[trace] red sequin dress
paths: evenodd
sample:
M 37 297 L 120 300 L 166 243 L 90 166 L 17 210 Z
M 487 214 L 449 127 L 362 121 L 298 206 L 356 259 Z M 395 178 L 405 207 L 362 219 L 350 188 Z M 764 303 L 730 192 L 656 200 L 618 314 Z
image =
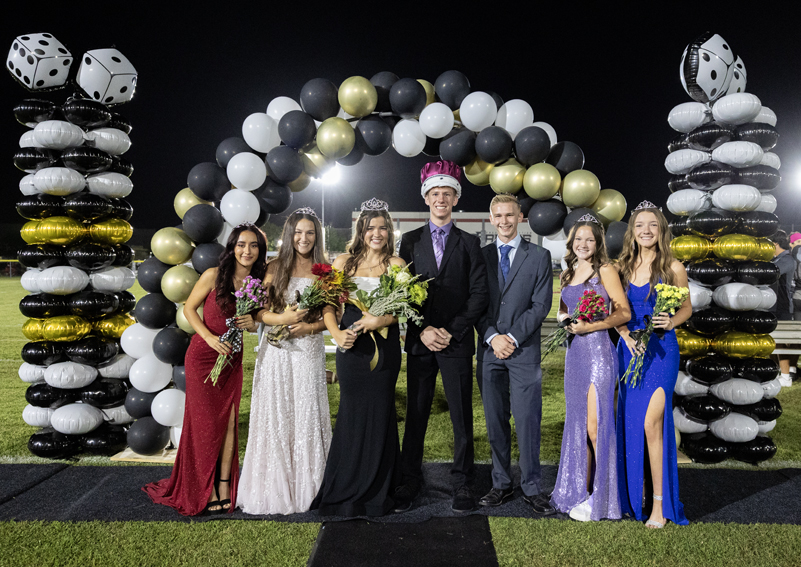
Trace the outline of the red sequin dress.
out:
M 203 383 L 215 364 L 218 354 L 196 333 L 185 356 L 186 380 L 186 402 L 183 426 L 178 452 L 170 478 L 146 485 L 143 489 L 154 502 L 169 506 L 186 516 L 197 515 L 203 511 L 212 492 L 220 450 L 229 421 L 232 409 L 237 417 L 230 480 L 231 501 L 230 514 L 236 507 L 236 498 L 239 475 L 238 436 L 238 416 L 243 382 L 242 351 L 230 357 L 231 365 L 225 365 L 215 387 L 210 381 Z M 214 335 L 223 335 L 227 329 L 224 319 L 234 316 L 235 308 L 233 304 L 224 313 L 216 301 L 216 290 L 213 289 L 206 298 L 203 310 L 204 324 Z

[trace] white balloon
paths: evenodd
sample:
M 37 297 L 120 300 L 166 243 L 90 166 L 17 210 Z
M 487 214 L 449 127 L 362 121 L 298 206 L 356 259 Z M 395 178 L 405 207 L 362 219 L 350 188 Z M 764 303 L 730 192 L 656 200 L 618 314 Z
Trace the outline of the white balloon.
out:
M 467 128 L 475 132 L 479 132 L 483 129 L 492 125 L 498 116 L 498 110 L 497 105 L 492 96 L 484 92 L 477 91 L 469 94 L 464 98 L 460 106 L 460 117 L 463 125 Z M 423 114 L 420 115 L 421 127 L 423 124 Z
M 77 268 L 68 266 L 56 266 L 44 270 L 38 275 L 37 284 L 42 292 L 60 295 L 67 295 L 78 292 L 86 287 L 90 281 L 90 276 L 83 271 Z
M 265 182 L 267 175 L 267 169 L 263 160 L 253 153 L 247 152 L 242 152 L 235 155 L 230 159 L 226 169 L 226 173 L 230 182 L 237 188 L 247 191 L 252 191 L 258 188 Z
M 153 418 L 162 425 L 172 427 L 181 426 L 183 422 L 185 401 L 185 393 L 180 390 L 174 388 L 161 391 L 156 395 L 151 404 L 151 413 Z
M 760 205 L 762 196 L 759 190 L 752 186 L 740 184 L 723 185 L 712 193 L 712 202 L 715 207 L 721 208 L 729 211 L 742 212 L 753 211 Z
M 89 276 L 94 289 L 100 291 L 110 291 L 115 292 L 124 291 L 132 287 L 136 281 L 136 277 L 134 273 L 130 268 L 122 267 L 110 267 L 94 272 Z
M 97 128 L 86 133 L 87 146 L 94 147 L 115 156 L 123 154 L 129 150 L 131 146 L 131 141 L 129 136 L 124 131 L 114 128 Z
M 776 419 L 771 421 L 758 421 L 759 434 L 765 434 L 771 431 L 775 428 L 776 424 Z
M 514 139 L 517 134 L 523 129 L 534 124 L 534 117 L 533 109 L 526 101 L 519 99 L 513 99 L 503 104 L 498 110 L 495 125 L 504 128 L 510 135 Z
M 734 93 L 722 97 L 714 103 L 712 110 L 712 114 L 715 121 L 735 125 L 739 125 L 753 121 L 759 114 L 762 107 L 758 97 L 749 93 Z
M 396 151 L 401 155 L 405 157 L 413 157 L 421 153 L 425 146 L 426 138 L 417 120 L 407 119 L 403 119 L 397 123 L 393 130 L 393 145 Z
M 760 211 L 764 211 L 773 213 L 777 207 L 777 202 L 776 197 L 770 194 L 762 194 L 760 203 L 756 210 Z
M 173 446 L 177 449 L 179 448 L 182 431 L 182 427 L 177 426 L 171 428 L 170 433 L 170 440 Z
M 234 226 L 247 222 L 252 223 L 258 219 L 260 208 L 258 200 L 251 192 L 240 189 L 232 189 L 223 195 L 220 205 L 220 210 L 224 219 L 230 224 Z
M 774 398 L 778 395 L 782 388 L 781 384 L 778 377 L 773 380 L 762 383 L 761 386 L 763 390 L 763 399 L 770 399 Z
M 733 282 L 717 287 L 713 293 L 713 299 L 716 305 L 734 311 L 750 311 L 758 308 L 762 299 L 762 295 L 759 289 L 752 285 L 738 282 Z
M 86 185 L 86 180 L 83 175 L 73 169 L 62 167 L 50 167 L 39 170 L 35 174 L 33 180 L 33 184 L 39 192 L 51 195 L 62 196 L 69 195 L 81 191 Z
M 259 152 L 265 153 L 281 144 L 280 137 L 278 133 L 278 122 L 265 113 L 254 113 L 247 117 L 243 123 L 242 130 L 243 138 L 250 147 Z
M 748 416 L 734 412 L 720 419 L 710 422 L 709 427 L 710 431 L 717 437 L 725 441 L 734 442 L 745 442 L 753 440 L 757 436 L 759 428 L 757 422 Z
M 124 403 L 115 407 L 104 409 L 103 412 L 105 418 L 109 423 L 117 425 L 124 425 L 133 422 L 134 418 L 129 414 L 125 408 Z
M 72 403 L 61 407 L 55 410 L 51 417 L 51 426 L 57 431 L 61 433 L 74 435 L 87 433 L 95 429 L 103 423 L 103 414 L 99 409 L 87 404 L 79 403 Z
M 121 336 L 120 345 L 124 352 L 132 358 L 137 359 L 153 354 L 152 344 L 156 335 L 161 329 L 149 329 L 138 323 L 127 327 Z
M 551 147 L 556 144 L 558 140 L 556 132 L 554 128 L 549 124 L 545 122 L 539 121 L 531 124 L 540 128 L 544 130 L 548 134 L 550 142 Z
M 172 378 L 172 366 L 157 359 L 154 354 L 149 354 L 137 359 L 132 366 L 129 373 L 129 379 L 134 388 L 147 393 L 157 392 L 167 386 Z
M 27 291 L 31 293 L 40 293 L 41 290 L 38 283 L 38 278 L 41 270 L 34 268 L 30 268 L 24 272 L 21 278 L 20 285 Z
M 41 190 L 37 189 L 34 183 L 35 173 L 29 173 L 22 178 L 19 183 L 19 189 L 22 194 L 27 196 L 41 194 Z
M 18 371 L 18 375 L 23 382 L 30 383 L 36 383 L 44 381 L 44 373 L 47 366 L 35 365 L 25 362 L 23 362 Z
M 694 281 L 690 281 L 688 285 L 690 292 L 691 303 L 694 312 L 702 309 L 710 305 L 712 301 L 712 291 L 706 287 Z
M 98 366 L 97 368 L 98 372 L 101 377 L 118 379 L 127 378 L 130 368 L 135 360 L 133 357 L 125 353 L 121 353 L 116 356 L 106 363 Z
M 679 407 L 674 407 L 673 414 L 674 426 L 682 433 L 686 433 L 690 434 L 695 433 L 700 433 L 706 431 L 708 427 L 705 422 L 701 422 L 689 416 Z
M 755 309 L 764 310 L 769 310 L 776 304 L 777 298 L 776 294 L 771 288 L 767 287 L 758 287 L 759 290 L 762 296 L 762 298 L 759 304 Z
M 543 247 L 550 251 L 552 261 L 559 261 L 563 260 L 566 254 L 567 246 L 567 240 L 559 238 L 559 233 L 556 234 L 557 238 L 553 239 L 549 237 L 543 237 L 542 242 Z M 560 234 L 565 234 L 562 230 Z
M 31 147 L 36 148 L 41 148 L 45 147 L 36 141 L 33 130 L 29 130 L 22 134 L 19 140 L 19 148 L 27 148 Z
M 287 113 L 294 110 L 302 110 L 301 105 L 294 100 L 285 96 L 280 96 L 273 99 L 268 105 L 266 110 L 266 114 L 275 120 L 276 123 L 279 123 L 282 117 Z
M 777 122 L 777 116 L 773 110 L 765 106 L 762 106 L 759 113 L 757 115 L 753 120 L 753 122 L 766 123 L 770 125 L 775 127 Z
M 712 121 L 712 116 L 705 104 L 697 102 L 686 102 L 678 105 L 671 110 L 668 117 L 669 125 L 675 130 L 684 133 L 688 133 L 707 122 Z
M 715 384 L 710 387 L 710 391 L 713 395 L 726 402 L 735 405 L 746 405 L 756 403 L 762 399 L 764 394 L 762 386 L 758 383 L 753 381 L 741 378 L 733 378 L 723 382 Z
M 742 59 L 738 55 L 731 69 L 732 75 L 731 81 L 726 91 L 726 94 L 731 94 L 739 92 L 745 92 L 747 83 L 747 73 Z
M 442 138 L 448 134 L 452 130 L 454 122 L 454 117 L 453 113 L 448 106 L 442 103 L 432 103 L 423 109 L 419 117 L 419 123 L 421 131 L 427 136 L 437 139 Z
M 707 192 L 695 189 L 685 189 L 674 192 L 667 198 L 667 207 L 670 212 L 676 215 L 683 216 L 687 216 L 693 213 L 711 208 L 712 205 L 709 193 Z
M 98 375 L 97 369 L 91 366 L 86 365 L 71 361 L 52 364 L 44 371 L 44 380 L 51 386 L 56 388 L 71 389 L 76 389 L 85 387 L 92 383 Z
M 69 122 L 56 120 L 49 120 L 38 123 L 33 130 L 34 138 L 41 147 L 58 150 L 63 150 L 67 148 L 81 146 L 84 142 L 84 133 L 81 128 Z
M 685 372 L 679 371 L 676 383 L 674 387 L 674 392 L 679 395 L 686 396 L 696 394 L 707 394 L 709 390 L 708 387 L 693 380 L 691 376 Z
M 708 162 L 712 159 L 709 153 L 704 151 L 691 149 L 683 149 L 670 153 L 665 160 L 665 166 L 669 173 L 676 175 L 685 174 L 695 167 Z
M 55 410 L 47 407 L 38 407 L 28 404 L 23 410 L 22 417 L 24 422 L 29 425 L 35 427 L 50 427 L 51 423 L 51 417 Z
M 86 178 L 86 184 L 90 193 L 112 198 L 123 198 L 127 196 L 132 192 L 133 184 L 131 180 L 123 174 L 115 172 L 103 172 L 97 174 L 91 175 Z
M 759 165 L 765 165 L 773 168 L 777 170 L 781 168 L 781 161 L 778 155 L 772 152 L 764 152 L 761 160 Z
M 742 141 L 735 141 L 722 144 L 712 151 L 712 159 L 732 166 L 738 168 L 753 166 L 759 164 L 762 159 L 764 153 L 761 147 L 757 143 Z
M 224 226 L 223 230 L 220 235 L 217 239 L 217 242 L 225 246 L 230 235 L 234 228 L 234 226 L 227 222 L 224 222 Z

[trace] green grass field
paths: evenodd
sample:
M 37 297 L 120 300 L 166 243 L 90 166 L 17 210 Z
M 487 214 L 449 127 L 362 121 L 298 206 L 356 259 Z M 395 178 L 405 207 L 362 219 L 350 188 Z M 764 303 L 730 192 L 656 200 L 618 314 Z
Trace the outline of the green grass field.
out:
M 320 525 L 243 521 L 224 521 L 208 523 L 114 522 L 0 522 L 0 565 L 189 565 L 206 564 L 235 565 L 305 565 Z M 501 565 L 661 565 L 704 566 L 801 565 L 801 526 L 710 524 L 695 522 L 686 527 L 669 526 L 662 531 L 649 531 L 636 522 L 601 522 L 590 525 L 573 522 L 511 518 L 490 518 L 493 540 Z M 26 449 L 27 438 L 35 431 L 21 420 L 26 386 L 17 376 L 21 348 L 26 341 L 19 330 L 25 319 L 18 311 L 19 300 L 26 294 L 18 280 L 0 277 L 0 462 L 50 462 L 32 456 Z M 564 417 L 563 354 L 556 354 L 543 364 L 543 412 L 541 460 L 545 463 L 558 463 Z M 771 434 L 779 448 L 776 457 L 759 468 L 801 467 L 801 386 L 779 394 L 785 411 Z M 449 461 L 452 457 L 452 432 L 442 386 L 437 390 L 427 436 L 425 458 L 430 461 Z M 251 387 L 248 377 L 253 375 L 255 337 L 245 337 L 245 379 L 240 418 L 240 459 L 243 455 L 247 437 Z M 474 394 L 474 423 L 477 460 L 489 463 L 489 450 L 482 407 L 476 387 Z M 399 376 L 396 399 L 401 436 L 405 414 L 406 374 L 404 365 Z M 81 458 L 76 464 L 136 466 L 128 463 L 112 463 L 108 458 Z M 328 386 L 332 420 L 336 419 L 339 397 L 337 385 Z M 728 461 L 718 467 L 754 468 L 741 463 Z M 329 354 L 327 366 L 334 369 L 333 356 Z M 144 293 L 137 287 L 132 290 L 138 297 Z

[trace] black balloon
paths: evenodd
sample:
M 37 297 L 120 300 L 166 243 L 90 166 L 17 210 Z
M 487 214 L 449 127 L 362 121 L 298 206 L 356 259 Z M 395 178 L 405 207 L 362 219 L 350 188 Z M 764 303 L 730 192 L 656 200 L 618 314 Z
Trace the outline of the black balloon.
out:
M 121 198 L 112 198 L 108 200 L 112 203 L 112 216 L 126 221 L 130 221 L 133 215 L 133 207 L 129 202 Z
M 746 415 L 759 422 L 767 422 L 772 421 L 780 417 L 783 411 L 782 407 L 778 399 L 773 398 L 769 399 L 763 399 L 754 404 L 732 406 L 732 410 L 741 414 Z
M 112 265 L 117 266 L 125 267 L 130 265 L 134 259 L 134 251 L 128 244 L 118 244 L 113 246 L 116 257 Z
M 727 234 L 733 231 L 737 225 L 738 219 L 736 214 L 722 209 L 714 208 L 713 209 L 705 210 L 694 213 L 688 217 L 688 226 L 694 233 L 705 237 L 710 238 Z
M 398 76 L 391 72 L 385 71 L 377 73 L 370 78 L 370 82 L 375 88 L 377 93 L 378 99 L 375 112 L 390 112 L 391 110 L 389 95 L 392 85 L 399 80 Z M 337 96 L 337 92 L 335 89 L 334 94 L 335 100 Z
M 15 117 L 18 122 L 31 128 L 35 127 L 38 123 L 53 119 L 57 107 L 50 101 L 38 99 L 25 99 L 13 107 L 13 112 Z
M 729 445 L 724 441 L 707 432 L 694 434 L 682 435 L 682 439 L 681 448 L 684 453 L 695 462 L 705 464 L 712 464 L 721 462 L 725 460 L 729 457 Z
M 113 213 L 114 208 L 110 200 L 103 196 L 85 192 L 82 192 L 66 197 L 64 201 L 64 210 L 68 216 L 81 221 L 94 221 L 108 216 Z
M 130 122 L 127 118 L 116 112 L 111 111 L 110 121 L 105 125 L 110 128 L 115 128 L 122 131 L 127 134 L 130 134 L 132 130 L 132 126 Z
M 462 128 L 457 130 L 453 131 L 440 141 L 439 148 L 439 153 L 443 160 L 451 161 L 462 167 L 469 165 L 476 157 L 475 143 L 477 135 L 466 128 Z
M 755 464 L 772 458 L 777 453 L 777 447 L 770 437 L 763 436 L 758 436 L 750 441 L 742 443 L 732 443 L 729 450 L 732 458 L 746 463 Z
M 218 209 L 211 205 L 201 204 L 197 204 L 185 212 L 183 219 L 183 230 L 192 240 L 198 243 L 214 242 L 222 232 L 224 227 L 224 221 L 221 213 Z
M 104 455 L 113 455 L 125 449 L 127 445 L 127 432 L 124 426 L 107 423 L 103 423 L 96 429 L 86 434 L 80 436 L 80 443 L 83 449 L 95 454 Z
M 176 387 L 178 389 L 185 392 L 186 386 L 185 366 L 181 365 L 182 366 L 174 366 L 173 371 L 172 380 Z
M 523 193 L 522 195 L 518 197 L 518 202 L 524 219 L 527 219 L 531 208 L 537 200 L 527 196 Z
M 65 103 L 61 106 L 61 110 L 65 118 L 70 122 L 85 129 L 90 129 L 105 126 L 112 118 L 111 114 L 107 107 L 103 104 L 94 100 L 88 99 L 74 99 Z
M 708 152 L 713 150 L 719 146 L 734 139 L 735 135 L 734 131 L 729 127 L 713 122 L 699 126 L 687 134 L 687 141 L 689 148 Z
M 728 331 L 733 327 L 735 319 L 735 314 L 725 309 L 715 306 L 694 312 L 690 318 L 686 321 L 685 326 L 690 330 L 699 334 L 707 336 L 713 336 Z
M 48 407 L 62 401 L 74 401 L 78 399 L 80 391 L 78 390 L 55 388 L 46 383 L 42 382 L 29 385 L 24 396 L 28 404 L 37 407 Z
M 284 212 L 290 207 L 293 198 L 291 190 L 285 185 L 280 184 L 269 178 L 264 185 L 252 192 L 257 199 L 262 210 L 269 214 L 279 214 Z
M 728 358 L 718 355 L 704 355 L 686 360 L 686 371 L 695 381 L 708 386 L 726 381 L 733 376 L 733 367 Z
M 688 217 L 677 217 L 669 222 L 669 227 L 672 235 L 675 237 L 683 235 L 690 235 L 694 233 L 691 230 L 688 225 Z
M 556 143 L 551 149 L 545 162 L 555 167 L 563 177 L 569 173 L 576 170 L 582 169 L 585 161 L 583 152 L 577 144 L 567 141 Z
M 426 137 L 426 141 L 422 153 L 427 156 L 434 157 L 439 156 L 439 147 L 441 140 L 436 138 Z
M 781 181 L 781 176 L 778 170 L 772 167 L 765 165 L 756 165 L 756 166 L 740 168 L 737 172 L 736 182 L 741 184 L 750 185 L 763 191 L 769 191 L 775 189 Z
M 143 392 L 134 388 L 130 388 L 126 395 L 124 404 L 126 412 L 133 418 L 138 419 L 151 415 L 151 404 L 158 392 L 149 393 Z
M 364 153 L 356 143 L 353 148 L 348 155 L 335 161 L 341 165 L 349 167 L 358 164 L 363 159 L 365 155 Z M 266 215 L 267 213 L 262 210 L 261 213 Z
M 49 341 L 27 342 L 22 348 L 21 353 L 21 357 L 24 362 L 35 365 L 48 366 L 58 362 L 66 361 L 66 357 L 64 353 L 64 344 Z
M 125 380 L 112 378 L 99 377 L 90 384 L 80 390 L 80 400 L 92 406 L 104 409 L 115 407 L 123 403 L 126 398 L 128 387 Z
M 301 110 L 293 110 L 284 114 L 279 121 L 278 126 L 278 131 L 281 141 L 287 146 L 296 150 L 305 146 L 313 141 L 316 133 L 316 127 L 314 119 L 311 115 Z
M 355 130 L 356 140 L 356 147 L 366 155 L 375 156 L 380 155 L 386 151 L 391 145 L 392 139 L 392 131 L 385 121 L 377 116 L 368 116 L 361 119 L 357 122 Z
M 71 361 L 92 366 L 97 366 L 108 361 L 119 353 L 120 347 L 119 342 L 111 339 L 103 338 L 91 335 L 83 339 L 71 343 L 67 343 L 64 349 L 64 353 Z
M 135 309 L 137 321 L 147 328 L 152 329 L 160 329 L 165 327 L 174 322 L 176 314 L 176 308 L 175 304 L 160 293 L 151 293 L 144 296 L 138 301 Z
M 445 104 L 453 110 L 458 110 L 463 100 L 470 92 L 470 83 L 466 76 L 460 72 L 455 70 L 451 70 L 445 72 L 438 76 L 434 84 L 436 96 Z
M 722 418 L 730 413 L 730 407 L 723 401 L 711 395 L 705 394 L 700 395 L 692 395 L 681 398 L 680 404 L 682 409 L 689 415 L 698 420 L 705 421 L 710 421 Z
M 171 266 L 159 261 L 156 257 L 151 257 L 140 264 L 137 274 L 137 278 L 140 285 L 144 290 L 150 293 L 161 293 L 161 281 L 164 274 Z
M 687 138 L 687 134 L 682 133 L 673 138 L 668 145 L 668 149 L 670 153 L 683 149 L 687 149 L 689 147 Z
M 501 163 L 509 159 L 511 155 L 513 143 L 512 139 L 508 132 L 503 128 L 496 126 L 489 126 L 478 133 L 475 143 L 475 149 L 478 157 L 486 163 L 495 164 Z
M 112 156 L 112 160 L 111 167 L 107 170 L 111 172 L 119 173 L 127 177 L 131 176 L 134 170 L 133 166 L 130 161 L 120 156 Z
M 591 209 L 583 207 L 579 207 L 571 210 L 566 216 L 563 225 L 564 234 L 569 234 L 569 233 L 573 226 L 578 220 L 580 218 L 585 215 L 589 215 L 600 221 L 597 214 Z
M 189 334 L 182 330 L 176 327 L 168 327 L 161 330 L 156 336 L 153 341 L 153 351 L 156 358 L 162 362 L 173 365 L 183 365 L 186 352 L 189 346 L 191 338 Z
M 682 175 L 671 175 L 668 181 L 668 187 L 671 193 L 682 190 L 686 189 L 691 188 L 687 178 L 686 173 Z
M 753 260 L 738 262 L 735 278 L 736 281 L 756 286 L 761 285 L 771 285 L 778 281 L 780 276 L 779 267 L 771 261 L 764 261 Z
M 218 267 L 220 262 L 220 257 L 226 248 L 217 242 L 200 244 L 196 247 L 192 255 L 192 266 L 199 274 L 203 274 L 207 269 Z
M 774 331 L 778 324 L 777 316 L 773 313 L 766 311 L 755 310 L 738 313 L 735 320 L 734 325 L 735 330 L 748 333 L 757 334 L 768 334 Z
M 690 188 L 702 190 L 711 190 L 716 189 L 724 185 L 734 183 L 737 177 L 737 171 L 730 165 L 715 161 L 712 161 L 707 163 L 699 165 L 686 174 L 686 181 Z
M 265 161 L 270 179 L 281 185 L 285 185 L 297 179 L 303 171 L 303 163 L 301 157 L 295 149 L 287 146 L 278 146 L 268 152 Z
M 116 253 L 113 246 L 89 241 L 85 241 L 71 246 L 65 250 L 64 257 L 70 265 L 85 271 L 93 271 L 102 269 L 111 266 L 116 259 Z
M 389 91 L 389 100 L 392 111 L 401 117 L 407 119 L 412 119 L 418 116 L 426 106 L 426 94 L 425 89 L 421 83 L 415 79 L 409 78 L 403 78 L 393 83 Z
M 535 126 L 529 126 L 519 131 L 514 140 L 514 148 L 517 161 L 527 166 L 544 161 L 548 156 L 550 152 L 550 139 L 547 133 L 542 128 Z
M 44 269 L 66 263 L 63 247 L 52 245 L 27 245 L 19 249 L 17 256 L 19 262 L 26 267 Z
M 773 360 L 766 358 L 748 358 L 737 362 L 734 368 L 734 375 L 743 378 L 760 383 L 764 383 L 773 380 L 779 375 L 780 369 L 778 363 Z
M 213 201 L 220 200 L 225 193 L 232 187 L 227 177 L 225 170 L 215 163 L 209 162 L 203 162 L 194 166 L 189 172 L 187 182 L 189 188 L 199 198 L 206 201 Z
M 45 293 L 25 295 L 20 301 L 19 306 L 20 311 L 25 317 L 41 319 L 65 315 L 69 314 L 70 310 L 67 298 L 63 296 Z
M 239 153 L 248 152 L 252 153 L 252 149 L 248 145 L 242 137 L 231 137 L 222 141 L 217 147 L 215 155 L 217 163 L 221 168 L 225 169 L 232 157 Z
M 59 459 L 64 459 L 73 455 L 79 451 L 81 447 L 78 436 L 65 435 L 48 428 L 48 429 L 35 433 L 29 438 L 27 445 L 28 449 L 33 455 L 44 458 Z
M 305 83 L 301 90 L 300 97 L 300 104 L 303 111 L 309 115 L 315 120 L 322 122 L 329 118 L 337 116 L 339 111 L 338 90 L 335 84 L 326 79 L 320 78 L 315 78 Z
M 605 242 L 608 254 L 610 258 L 617 258 L 623 249 L 625 234 L 628 227 L 628 223 L 617 221 L 613 221 L 607 228 L 605 236 Z
M 13 160 L 14 166 L 23 171 L 33 173 L 45 168 L 52 167 L 57 161 L 57 154 L 48 149 L 40 148 L 21 148 L 14 153 Z
M 127 445 L 135 452 L 142 455 L 150 455 L 158 453 L 164 449 L 169 442 L 169 436 L 170 428 L 159 424 L 151 417 L 151 416 L 147 416 L 139 419 L 132 424 L 127 434 Z
M 738 231 L 744 234 L 756 237 L 771 237 L 778 231 L 779 225 L 779 218 L 773 213 L 765 211 L 751 211 L 739 214 L 739 222 Z
M 85 175 L 93 174 L 103 172 L 109 169 L 112 164 L 112 157 L 106 152 L 96 148 L 85 146 L 68 148 L 63 151 L 60 158 L 65 167 L 73 169 Z
M 687 265 L 687 273 L 689 278 L 705 285 L 714 286 L 719 286 L 731 282 L 736 272 L 736 268 L 734 264 L 727 260 L 715 258 L 710 258 L 695 262 L 692 262 Z
M 132 292 L 126 291 L 113 292 L 117 297 L 119 302 L 119 306 L 117 312 L 119 314 L 123 314 L 129 312 L 135 308 L 136 299 Z
M 36 195 L 24 196 L 17 202 L 16 207 L 18 214 L 24 218 L 30 220 L 37 220 L 46 218 L 52 216 L 64 216 L 64 197 L 44 194 L 38 194 Z
M 72 313 L 89 320 L 101 318 L 113 314 L 119 310 L 119 299 L 114 293 L 106 291 L 90 290 L 84 290 L 69 297 L 69 305 Z
M 541 236 L 548 236 L 553 234 L 562 229 L 565 218 L 567 215 L 567 208 L 561 200 L 554 199 L 543 201 L 538 201 L 533 204 L 529 212 L 528 219 L 529 225 L 533 232 Z
M 764 151 L 768 151 L 774 148 L 778 141 L 779 134 L 774 126 L 766 123 L 758 122 L 753 122 L 737 126 L 736 131 L 737 140 L 755 143 L 761 147 Z

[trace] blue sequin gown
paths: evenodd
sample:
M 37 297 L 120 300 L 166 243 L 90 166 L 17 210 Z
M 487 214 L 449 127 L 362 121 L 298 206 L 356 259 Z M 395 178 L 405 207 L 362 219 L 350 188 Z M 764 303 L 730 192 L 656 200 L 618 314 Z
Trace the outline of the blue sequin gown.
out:
M 679 499 L 677 453 L 671 400 L 679 369 L 679 350 L 675 332 L 671 329 L 661 340 L 653 335 L 649 341 L 643 368 L 642 386 L 630 387 L 621 382 L 619 388 L 617 423 L 618 473 L 619 489 L 622 512 L 642 521 L 646 519 L 642 510 L 644 467 L 647 451 L 645 444 L 644 424 L 646 412 L 650 401 L 657 389 L 662 388 L 665 394 L 665 408 L 663 422 L 663 454 L 662 465 L 663 487 L 654 489 L 654 493 L 661 491 L 664 517 L 676 524 L 688 525 L 682 505 Z M 646 325 L 643 316 L 652 314 L 656 299 L 656 292 L 649 296 L 650 284 L 641 287 L 629 284 L 627 293 L 633 317 L 628 324 L 629 330 L 643 329 Z M 631 355 L 622 338 L 617 345 L 620 375 L 626 371 Z
M 582 335 L 574 335 L 567 351 L 565 361 L 564 386 L 566 402 L 566 414 L 557 479 L 551 499 L 551 504 L 561 512 L 566 513 L 588 498 L 587 483 L 587 395 L 591 385 L 595 386 L 597 405 L 597 449 L 592 485 L 591 520 L 622 518 L 618 493 L 614 410 L 614 391 L 618 376 L 618 360 L 612 343 L 606 330 L 600 330 Z M 608 306 L 609 298 L 600 278 L 596 276 L 583 283 L 565 287 L 560 297 L 570 311 L 574 309 L 585 290 L 593 290 L 603 297 Z

